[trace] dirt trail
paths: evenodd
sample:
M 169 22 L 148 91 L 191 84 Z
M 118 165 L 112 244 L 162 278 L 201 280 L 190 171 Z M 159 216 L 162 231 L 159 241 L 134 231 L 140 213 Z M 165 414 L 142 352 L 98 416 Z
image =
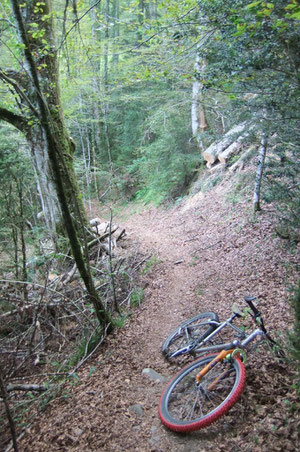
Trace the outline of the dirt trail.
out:
M 215 310 L 222 318 L 230 312 L 232 303 L 251 293 L 260 296 L 260 309 L 268 314 L 267 323 L 272 328 L 282 330 L 286 329 L 287 319 L 277 317 L 279 313 L 288 316 L 286 286 L 297 278 L 293 266 L 296 262 L 296 255 L 292 256 L 279 239 L 273 236 L 272 211 L 267 209 L 254 223 L 247 202 L 234 206 L 224 203 L 224 187 L 207 196 L 197 196 L 167 211 L 153 208 L 118 218 L 120 224 L 126 228 L 127 240 L 131 247 L 140 248 L 145 256 L 151 255 L 157 257 L 157 264 L 145 277 L 145 294 L 143 302 L 123 328 L 109 337 L 105 346 L 79 373 L 80 383 L 69 388 L 69 398 L 62 397 L 51 402 L 39 422 L 25 436 L 19 448 L 23 451 L 161 451 L 196 452 L 209 450 L 222 451 L 292 451 L 297 449 L 297 414 L 289 409 L 296 397 L 291 388 L 292 369 L 268 356 L 265 363 L 259 362 L 260 373 L 250 370 L 246 391 L 240 401 L 225 418 L 205 430 L 186 435 L 180 435 L 167 431 L 161 424 L 158 417 L 158 402 L 164 383 L 155 382 L 141 372 L 146 368 L 150 368 L 167 377 L 175 374 L 176 366 L 165 363 L 160 352 L 161 343 L 177 324 L 201 311 Z

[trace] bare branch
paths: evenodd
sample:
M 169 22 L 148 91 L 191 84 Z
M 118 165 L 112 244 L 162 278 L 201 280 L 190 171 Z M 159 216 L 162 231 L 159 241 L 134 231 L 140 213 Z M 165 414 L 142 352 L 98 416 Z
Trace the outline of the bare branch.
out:
M 27 391 L 43 392 L 48 390 L 50 388 L 49 387 L 45 385 L 31 384 L 9 384 L 8 386 L 7 384 L 6 390 L 7 392 L 18 391 L 22 391 L 29 392 Z

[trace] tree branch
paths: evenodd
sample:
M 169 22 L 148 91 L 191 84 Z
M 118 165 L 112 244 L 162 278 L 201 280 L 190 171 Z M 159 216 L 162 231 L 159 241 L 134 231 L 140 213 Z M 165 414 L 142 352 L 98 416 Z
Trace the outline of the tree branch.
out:
M 25 132 L 28 127 L 27 122 L 23 116 L 19 115 L 8 110 L 0 107 L 0 119 L 9 123 L 15 127 L 22 132 Z
M 7 75 L 4 71 L 0 69 L 0 79 L 1 79 L 6 83 L 12 86 L 17 94 L 24 100 L 32 112 L 36 117 L 40 117 L 39 116 L 37 111 L 29 99 L 23 91 L 15 81 Z

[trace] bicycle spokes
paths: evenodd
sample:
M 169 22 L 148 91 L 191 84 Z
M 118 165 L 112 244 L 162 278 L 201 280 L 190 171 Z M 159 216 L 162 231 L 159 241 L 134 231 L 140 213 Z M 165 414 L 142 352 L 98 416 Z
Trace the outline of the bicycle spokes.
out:
M 201 418 L 219 406 L 221 400 L 225 400 L 231 390 L 235 380 L 235 376 L 233 366 L 228 362 L 217 362 L 215 367 L 209 370 L 198 384 L 196 379 L 197 373 L 197 369 L 187 376 L 182 378 L 173 390 L 172 394 L 169 400 L 169 411 L 171 415 L 184 421 L 191 421 L 195 419 Z

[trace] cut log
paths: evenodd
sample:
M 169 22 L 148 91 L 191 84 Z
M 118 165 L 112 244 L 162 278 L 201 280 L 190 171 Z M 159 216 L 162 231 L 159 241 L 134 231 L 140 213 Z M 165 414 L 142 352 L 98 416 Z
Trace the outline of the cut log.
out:
M 243 122 L 230 130 L 230 131 L 226 133 L 222 140 L 216 143 L 217 142 L 215 142 L 206 149 L 203 153 L 203 157 L 208 163 L 213 164 L 217 159 L 219 154 L 220 154 L 234 142 L 232 141 L 238 141 L 235 136 L 237 135 L 244 131 L 246 124 L 247 123 Z
M 245 162 L 245 161 L 253 151 L 255 148 L 255 146 L 251 146 L 248 150 L 243 153 L 237 161 L 233 165 L 229 167 L 229 172 L 233 173 L 234 172 L 238 170 L 242 170 L 244 168 Z
M 231 145 L 218 155 L 218 159 L 222 164 L 226 164 L 228 162 L 229 158 L 233 156 L 238 154 L 241 150 L 242 146 L 241 140 L 238 140 L 231 144 Z
M 209 173 L 215 175 L 221 173 L 225 171 L 225 165 L 217 162 L 215 165 L 211 166 L 206 165 L 209 169 Z

